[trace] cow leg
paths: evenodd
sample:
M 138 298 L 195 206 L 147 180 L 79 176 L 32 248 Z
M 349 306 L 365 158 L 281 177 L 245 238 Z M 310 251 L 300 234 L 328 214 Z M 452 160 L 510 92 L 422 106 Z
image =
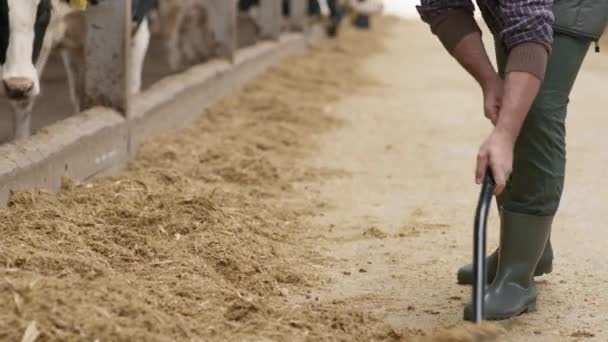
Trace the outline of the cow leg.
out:
M 210 58 L 214 40 L 211 33 L 208 15 L 208 5 L 207 1 L 199 0 L 193 13 L 195 13 L 195 20 L 189 29 L 190 33 L 190 40 L 194 42 L 194 46 L 197 52 L 198 62 L 202 62 Z
M 318 0 L 318 2 L 322 16 L 327 17 L 330 15 L 330 11 L 329 7 L 328 2 L 327 0 Z
M 192 62 L 197 63 L 203 62 L 209 58 L 211 47 L 211 40 L 209 36 L 209 31 L 208 24 L 206 20 L 206 14 L 199 9 L 195 9 L 185 20 L 181 33 L 182 37 L 181 41 L 183 54 L 187 58 Z
M 157 35 L 161 33 L 161 28 L 160 17 L 157 9 L 152 9 L 148 15 L 148 18 L 151 35 Z
M 76 113 L 80 112 L 83 99 L 84 89 L 84 73 L 83 75 L 84 60 L 77 57 L 74 52 L 66 49 L 61 49 L 61 55 L 65 70 L 70 96 L 74 111 Z
M 211 54 L 212 48 L 212 40 L 209 34 L 208 27 L 204 26 L 197 26 L 192 29 L 190 41 L 194 42 L 194 47 L 196 50 L 197 62 L 203 62 L 209 59 Z
M 181 3 L 177 2 L 165 1 L 163 2 L 159 2 L 159 13 L 161 20 L 161 34 L 165 47 L 169 66 L 171 70 L 176 70 L 181 66 L 182 58 L 179 43 L 179 35 L 188 6 L 187 2 Z
M 135 94 L 140 92 L 142 83 L 143 66 L 144 66 L 145 59 L 150 42 L 150 32 L 148 20 L 144 19 L 132 40 L 132 49 L 131 64 L 129 68 L 131 73 L 129 89 L 130 94 Z
M 193 62 L 197 60 L 198 55 L 196 47 L 196 37 L 193 36 L 193 31 L 195 23 L 195 18 L 193 14 L 189 14 L 184 20 L 183 26 L 180 31 L 180 35 L 182 38 L 180 42 L 180 49 L 183 55 L 188 62 Z

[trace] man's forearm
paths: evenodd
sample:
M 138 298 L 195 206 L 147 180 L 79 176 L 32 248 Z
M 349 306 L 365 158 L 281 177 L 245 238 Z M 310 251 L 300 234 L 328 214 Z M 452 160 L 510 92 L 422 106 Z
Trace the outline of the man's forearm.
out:
M 498 119 L 495 130 L 499 133 L 507 135 L 514 143 L 519 135 L 521 128 L 539 90 L 541 82 L 535 75 L 527 72 L 509 72 L 505 78 L 504 93 Z
M 454 48 L 450 51 L 453 56 L 460 64 L 479 84 L 483 88 L 490 82 L 495 80 L 498 76 L 491 62 L 490 61 L 485 48 L 481 39 L 481 34 L 478 32 L 472 32 L 463 37 Z
M 508 135 L 514 142 L 519 134 L 524 121 L 540 88 L 541 81 L 536 73 L 532 73 L 525 71 L 512 71 L 508 72 L 505 80 L 503 96 L 496 126 L 497 131 Z M 490 61 L 482 41 L 480 32 L 472 32 L 461 39 L 451 52 L 454 57 L 480 85 L 483 89 L 498 77 L 498 76 L 493 66 Z

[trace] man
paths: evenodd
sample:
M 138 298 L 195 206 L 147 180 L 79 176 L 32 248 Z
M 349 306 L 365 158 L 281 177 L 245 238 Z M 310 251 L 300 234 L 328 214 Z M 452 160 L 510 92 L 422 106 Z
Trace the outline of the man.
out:
M 496 182 L 496 193 L 501 217 L 500 247 L 487 259 L 489 284 L 485 301 L 487 319 L 494 320 L 504 319 L 535 310 L 537 294 L 533 276 L 551 272 L 553 255 L 549 239 L 552 222 L 561 198 L 565 168 L 565 125 L 568 97 L 591 41 L 597 40 L 605 28 L 608 15 L 608 0 L 478 0 L 478 6 L 494 37 L 497 56 L 498 72 L 492 66 L 481 39 L 481 32 L 473 17 L 474 7 L 470 0 L 422 0 L 418 10 L 423 20 L 428 23 L 448 51 L 479 84 L 482 90 L 485 115 L 495 127 L 479 149 L 475 179 L 478 184 L 483 180 L 486 170 L 490 170 Z M 458 278 L 460 284 L 471 284 L 473 278 L 471 264 L 459 269 Z M 470 304 L 464 310 L 465 319 L 472 319 L 472 308 Z

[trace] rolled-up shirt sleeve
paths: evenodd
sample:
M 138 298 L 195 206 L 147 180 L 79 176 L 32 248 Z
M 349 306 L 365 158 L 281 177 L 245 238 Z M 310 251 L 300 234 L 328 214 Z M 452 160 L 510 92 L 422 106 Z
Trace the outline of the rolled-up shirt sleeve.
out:
M 553 0 L 500 0 L 500 10 L 505 22 L 500 34 L 500 38 L 508 54 L 506 72 L 518 71 L 530 73 L 543 80 L 553 39 L 553 31 L 552 27 L 554 19 L 552 10 Z
M 421 5 L 416 7 L 422 20 L 430 25 L 431 31 L 437 36 L 448 51 L 451 52 L 461 39 L 465 36 L 473 32 L 481 32 L 473 16 L 475 8 L 471 0 L 421 0 Z

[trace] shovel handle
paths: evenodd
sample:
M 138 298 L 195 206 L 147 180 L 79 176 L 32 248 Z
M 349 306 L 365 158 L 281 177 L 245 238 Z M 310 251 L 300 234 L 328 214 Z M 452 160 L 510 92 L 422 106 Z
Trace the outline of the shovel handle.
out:
M 474 252 L 473 269 L 474 273 L 473 294 L 473 314 L 474 322 L 479 323 L 485 319 L 484 305 L 485 289 L 487 281 L 486 256 L 487 224 L 487 220 L 492 200 L 495 183 L 490 170 L 487 170 L 482 184 L 475 216 L 474 229 Z

